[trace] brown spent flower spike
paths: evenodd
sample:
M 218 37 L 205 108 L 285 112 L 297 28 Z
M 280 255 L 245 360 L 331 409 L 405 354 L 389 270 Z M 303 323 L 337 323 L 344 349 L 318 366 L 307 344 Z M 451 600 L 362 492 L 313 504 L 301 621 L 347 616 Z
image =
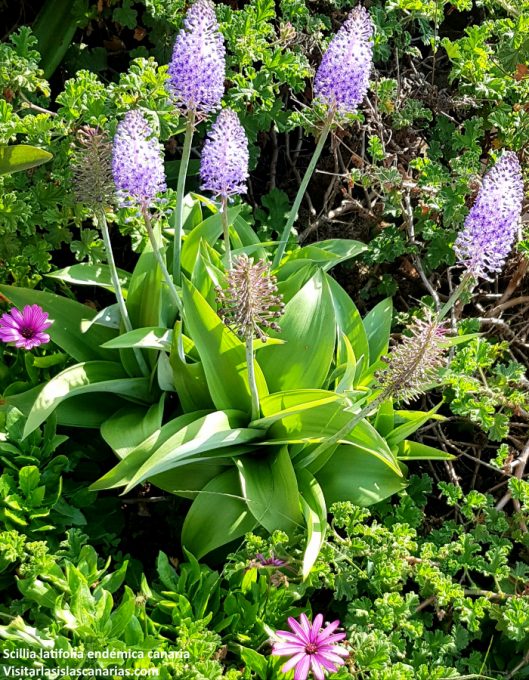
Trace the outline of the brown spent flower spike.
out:
M 378 385 L 383 389 L 385 394 L 407 402 L 411 400 L 423 392 L 428 384 L 435 380 L 440 369 L 446 365 L 447 344 L 444 340 L 449 329 L 446 324 L 440 322 L 428 311 L 425 319 L 414 319 L 408 329 L 412 334 L 403 337 L 402 341 L 391 350 L 386 360 L 388 367 L 377 374 Z
M 263 260 L 255 261 L 244 254 L 236 258 L 232 268 L 226 274 L 227 284 L 226 288 L 217 287 L 218 314 L 228 326 L 242 338 L 258 337 L 262 342 L 266 342 L 267 336 L 263 329 L 272 329 L 276 331 L 281 331 L 278 325 L 274 320 L 282 316 L 284 308 L 282 297 L 278 292 L 276 278 L 270 274 L 270 268 L 267 262 Z
M 75 192 L 78 200 L 92 206 L 100 206 L 113 204 L 114 186 L 112 175 L 112 145 L 107 133 L 97 128 L 86 126 L 79 129 L 77 136 L 78 146 L 75 147 L 75 152 L 72 159 L 72 168 L 74 176 Z

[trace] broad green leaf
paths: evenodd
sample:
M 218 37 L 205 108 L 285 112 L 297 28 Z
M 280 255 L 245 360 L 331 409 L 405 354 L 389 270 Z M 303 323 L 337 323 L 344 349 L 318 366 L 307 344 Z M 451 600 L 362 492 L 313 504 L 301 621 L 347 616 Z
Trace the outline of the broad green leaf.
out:
M 292 433 L 302 431 L 301 421 L 305 418 L 317 417 L 317 413 L 321 413 L 321 418 L 318 423 L 314 423 L 314 427 L 329 425 L 329 415 L 339 412 L 352 403 L 344 396 L 324 391 L 315 391 L 323 397 L 300 403 L 295 403 L 282 410 L 278 410 L 271 415 L 252 422 L 252 426 L 267 430 L 268 436 L 287 437 Z M 275 393 L 284 395 L 293 393 Z M 309 412 L 305 417 L 304 412 Z M 302 392 L 309 392 L 304 390 Z
M 302 519 L 299 502 L 299 495 L 296 477 L 288 451 L 287 447 L 283 446 L 277 450 L 269 452 L 268 455 L 246 456 L 237 459 L 236 463 L 239 471 L 243 496 L 246 500 L 249 509 L 259 524 L 265 527 L 270 533 L 277 529 L 290 533 L 301 523 Z
M 293 390 L 289 392 L 280 392 L 270 395 L 271 399 L 266 399 L 265 407 L 271 414 L 251 423 L 252 427 L 258 427 L 264 430 L 270 430 L 276 422 L 281 426 L 295 416 L 301 414 L 305 411 L 310 411 L 313 415 L 318 407 L 332 404 L 343 409 L 352 403 L 342 395 L 324 390 Z M 272 431 L 276 434 L 286 434 L 286 430 L 279 428 Z M 328 411 L 325 411 L 324 417 L 328 417 Z M 282 404 L 286 408 L 281 408 Z
M 394 424 L 395 420 L 394 415 L 393 398 L 389 398 L 382 402 L 378 408 L 374 427 L 381 435 L 387 439 L 388 434 L 394 430 Z M 388 441 L 388 445 L 391 446 Z
M 113 468 L 97 481 L 90 486 L 91 490 L 101 490 L 128 485 L 142 465 L 147 461 L 154 451 L 160 448 L 164 443 L 183 429 L 208 413 L 203 411 L 183 415 L 173 419 L 161 427 L 156 429 L 132 450 L 125 447 L 117 448 L 118 453 L 126 453 L 125 457 Z M 109 439 L 115 446 L 118 433 L 110 435 Z M 129 419 L 124 414 L 125 422 Z M 109 428 L 105 434 L 108 438 Z M 121 414 L 117 414 L 118 420 Z
M 182 324 L 179 320 L 175 326 L 169 359 L 172 370 L 172 382 L 185 412 L 194 411 L 203 409 L 214 410 L 214 406 L 208 386 L 202 362 L 189 362 L 185 353 L 184 339 L 181 333 Z
M 101 427 L 101 435 L 105 441 L 113 450 L 120 459 L 124 458 L 143 442 L 162 427 L 164 400 L 163 395 L 158 404 L 152 405 L 149 409 L 139 406 L 131 405 L 121 409 L 104 422 Z
M 286 305 L 283 317 L 279 321 L 281 332 L 272 331 L 269 335 L 285 340 L 285 344 L 277 347 L 264 348 L 259 355 L 259 362 L 271 392 L 322 386 L 329 370 L 334 352 L 336 332 L 335 316 L 328 284 L 323 273 L 319 270 Z
M 248 509 L 242 495 L 239 477 L 237 471 L 233 468 L 222 473 L 207 484 L 195 499 L 192 504 L 185 519 L 182 531 L 182 544 L 199 559 L 216 548 L 227 544 L 243 536 L 257 525 L 255 519 Z
M 454 460 L 456 457 L 442 450 L 414 441 L 405 440 L 399 443 L 397 458 L 400 460 Z
M 102 346 L 109 349 L 126 348 L 138 348 L 162 350 L 168 351 L 171 346 L 172 337 L 173 333 L 170 329 L 158 327 L 150 327 L 146 328 L 138 328 L 114 338 Z
M 54 156 L 46 151 L 30 145 L 21 144 L 9 145 L 0 145 L 0 175 L 8 174 L 29 169 L 40 165 L 49 161 Z
M 24 438 L 40 426 L 62 401 L 79 394 L 94 392 L 106 392 L 138 401 L 148 401 L 150 397 L 148 378 L 128 378 L 122 366 L 116 363 L 103 361 L 93 361 L 75 365 L 64 370 L 46 383 L 38 395 L 28 416 L 23 435 Z
M 321 403 L 315 402 L 312 408 L 294 413 L 287 413 L 273 424 L 267 431 L 265 443 L 271 444 L 275 443 L 320 442 L 333 435 L 351 420 L 352 414 L 344 410 L 343 402 L 331 402 Z M 386 441 L 367 420 L 362 420 L 355 426 L 353 431 L 343 437 L 343 442 L 347 442 L 378 459 L 393 470 L 396 475 L 401 473 L 397 462 Z M 302 452 L 295 460 L 295 467 L 304 467 L 307 463 Z
M 376 305 L 365 317 L 363 323 L 368 338 L 370 358 L 370 366 L 382 358 L 381 357 L 387 353 L 389 345 L 390 334 L 393 312 L 392 298 L 387 298 Z
M 303 579 L 306 579 L 315 563 L 325 539 L 327 524 L 327 510 L 324 495 L 321 488 L 313 475 L 306 470 L 298 470 L 297 474 L 299 490 L 301 495 L 301 503 L 307 529 L 307 545 L 304 552 L 303 559 L 302 573 Z
M 319 470 L 315 476 L 323 491 L 328 506 L 335 502 L 348 501 L 360 506 L 367 506 L 376 503 L 405 488 L 407 484 L 402 472 L 398 475 L 392 468 L 384 463 L 378 458 L 355 446 L 347 445 L 339 445 L 330 460 Z
M 267 252 L 254 230 L 241 215 L 237 215 L 233 221 L 232 226 L 233 231 L 240 241 L 240 247 L 246 250 L 248 248 L 255 247 L 250 251 L 252 257 L 259 259 L 267 259 Z
M 323 270 L 327 271 L 338 264 L 354 257 L 367 250 L 368 246 L 361 242 L 349 239 L 328 239 L 294 250 L 289 256 L 288 261 L 299 259 L 303 259 L 310 260 L 322 266 Z
M 224 459 L 220 458 L 213 461 L 207 460 L 188 464 L 151 477 L 149 481 L 156 486 L 170 493 L 193 500 L 197 495 L 212 479 L 216 477 L 228 468 L 233 467 L 233 462 L 231 458 Z
M 342 343 L 342 335 L 347 336 L 352 348 L 357 362 L 360 362 L 361 358 L 365 357 L 362 365 L 367 366 L 369 363 L 369 341 L 359 312 L 351 298 L 347 293 L 331 276 L 327 275 L 327 280 L 331 294 L 335 313 L 338 338 L 338 363 L 345 363 L 347 359 L 346 347 Z
M 106 264 L 97 264 L 79 263 L 62 269 L 56 270 L 46 275 L 47 277 L 61 280 L 71 284 L 82 285 L 98 286 L 114 292 L 109 266 Z M 118 269 L 118 275 L 121 289 L 125 298 L 127 295 L 127 289 L 130 278 L 130 274 L 124 270 Z
M 238 426 L 244 422 L 241 412 L 233 411 L 217 411 L 197 420 L 183 428 L 157 448 L 148 459 L 138 470 L 126 488 L 126 492 L 136 485 L 153 476 L 172 469 L 189 462 L 198 455 L 216 450 L 247 444 L 262 435 L 262 431 Z M 209 457 L 203 456 L 204 460 Z
M 357 364 L 355 354 L 347 335 L 341 332 L 341 336 L 338 341 L 338 347 L 342 346 L 345 350 L 346 362 L 339 368 L 343 368 L 343 372 L 335 389 L 338 394 L 350 391 L 354 389 L 355 379 L 357 368 Z M 337 355 L 343 353 L 338 350 Z
M 82 333 L 86 333 L 93 325 L 99 325 L 114 329 L 118 332 L 121 326 L 121 314 L 118 303 L 115 303 L 101 310 L 90 320 L 82 320 L 81 325 L 81 329 Z
M 219 212 L 209 217 L 196 227 L 186 236 L 182 246 L 181 257 L 181 262 L 183 270 L 190 276 L 197 261 L 201 239 L 213 246 L 222 234 L 222 214 Z M 228 221 L 231 225 L 242 209 L 241 204 L 228 209 Z
M 184 279 L 183 288 L 186 327 L 199 353 L 211 396 L 217 409 L 236 409 L 246 412 L 251 412 L 251 399 L 248 383 L 245 346 L 237 337 L 222 321 L 198 291 Z M 255 362 L 256 383 L 261 399 L 269 393 L 259 365 Z
M 117 356 L 114 352 L 102 348 L 99 346 L 117 335 L 114 330 L 100 326 L 94 326 L 84 334 L 81 329 L 82 320 L 92 320 L 96 315 L 96 311 L 75 301 L 51 293 L 4 285 L 0 285 L 0 293 L 20 309 L 26 305 L 39 304 L 54 322 L 47 331 L 52 341 L 77 361 L 88 361 L 96 359 L 104 359 L 111 360 Z
M 316 265 L 308 261 L 293 261 L 291 265 L 294 269 L 290 275 L 286 278 L 278 281 L 278 290 L 282 297 L 285 304 L 289 302 L 303 287 L 315 274 L 318 270 Z M 279 271 L 283 274 L 283 268 Z
M 303 410 L 305 408 L 310 408 L 310 402 L 329 401 L 344 401 L 344 397 L 332 391 L 313 389 L 304 389 L 300 390 L 291 390 L 283 392 L 276 392 L 268 395 L 261 400 L 261 409 L 264 417 L 262 420 L 270 416 L 273 416 L 289 409 L 299 407 Z M 269 427 L 266 423 L 262 426 Z
M 161 301 L 162 275 L 151 246 L 150 242 L 147 242 L 138 260 L 131 276 L 128 288 L 127 307 L 133 328 L 157 327 L 160 325 L 161 309 Z M 155 225 L 154 230 L 157 243 L 161 245 L 161 240 L 160 228 Z
M 405 422 L 400 425 L 387 434 L 386 438 L 389 446 L 394 447 L 425 424 L 427 422 L 432 419 L 441 420 L 445 420 L 444 416 L 435 415 L 442 404 L 440 403 L 428 412 L 412 411 L 404 412 L 408 417 Z

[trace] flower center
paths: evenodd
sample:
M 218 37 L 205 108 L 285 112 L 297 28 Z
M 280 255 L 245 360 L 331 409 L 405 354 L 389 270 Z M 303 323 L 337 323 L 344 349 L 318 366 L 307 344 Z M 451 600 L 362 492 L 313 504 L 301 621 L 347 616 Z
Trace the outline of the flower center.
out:
M 20 333 L 24 338 L 28 339 L 32 339 L 35 335 L 35 331 L 33 328 L 29 327 L 24 327 L 20 329 Z
M 318 646 L 314 643 L 308 643 L 305 647 L 305 652 L 308 654 L 313 654 L 317 652 L 318 648 Z

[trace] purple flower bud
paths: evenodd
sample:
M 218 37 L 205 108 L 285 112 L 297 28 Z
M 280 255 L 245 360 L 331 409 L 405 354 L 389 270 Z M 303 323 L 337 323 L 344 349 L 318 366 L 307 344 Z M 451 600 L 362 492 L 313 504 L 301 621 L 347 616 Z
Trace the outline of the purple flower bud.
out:
M 524 190 L 520 164 L 514 152 L 507 151 L 485 175 L 478 196 L 465 221 L 464 227 L 457 237 L 454 248 L 458 261 L 466 266 L 467 270 L 476 278 L 490 279 L 492 274 L 501 270 L 514 242 L 521 214 Z
M 175 100 L 176 105 L 185 111 L 193 111 L 199 114 L 207 114 L 219 107 L 224 93 L 224 85 L 226 66 L 224 41 L 220 32 L 213 5 L 207 0 L 196 0 L 187 13 L 184 23 L 184 27 L 177 36 L 171 61 L 168 70 L 169 77 L 168 88 Z
M 21 313 L 17 308 L 11 309 L 9 313 L 4 313 L 0 319 L 0 341 L 7 343 L 14 343 L 15 347 L 30 350 L 42 344 L 47 344 L 50 340 L 50 336 L 44 331 L 52 325 L 52 321 L 48 321 L 48 313 L 44 312 L 38 304 L 25 306 Z
M 122 207 L 138 206 L 147 207 L 152 203 L 158 193 L 163 192 L 166 188 L 162 148 L 141 112 L 137 110 L 128 112 L 123 120 L 118 126 L 113 145 L 112 173 L 117 192 L 118 204 Z
M 245 193 L 247 188 L 248 168 L 249 157 L 247 137 L 236 113 L 230 109 L 223 109 L 212 126 L 204 145 L 201 158 L 200 175 L 202 182 L 202 189 L 210 191 L 217 196 L 226 198 L 231 195 Z
M 315 77 L 314 86 L 314 97 L 330 108 L 335 108 L 342 113 L 354 113 L 366 95 L 368 88 L 373 56 L 373 42 L 372 38 L 374 30 L 372 19 L 365 8 L 358 6 L 352 10 L 347 19 L 330 43 L 323 57 Z

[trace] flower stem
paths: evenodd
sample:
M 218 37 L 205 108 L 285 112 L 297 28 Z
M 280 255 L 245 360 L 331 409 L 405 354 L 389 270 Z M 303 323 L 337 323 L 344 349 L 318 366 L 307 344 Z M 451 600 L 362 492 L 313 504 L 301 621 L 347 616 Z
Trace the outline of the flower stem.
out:
M 223 229 L 224 241 L 227 259 L 228 270 L 232 268 L 232 260 L 229 233 L 228 206 L 227 197 L 223 196 L 221 206 L 221 217 Z
M 157 243 L 152 226 L 150 216 L 146 207 L 147 206 L 142 206 L 142 213 L 153 252 L 172 297 L 180 313 L 182 313 L 182 303 L 174 283 L 170 275 Z
M 97 211 L 96 217 L 101 229 L 107 257 L 107 262 L 109 266 L 111 279 L 123 324 L 128 333 L 133 330 L 121 287 L 116 267 L 106 216 L 102 208 Z M 139 348 L 133 348 L 134 353 L 141 372 L 147 377 L 150 373 L 149 368 Z
M 259 397 L 256 383 L 254 362 L 253 339 L 253 335 L 248 334 L 246 338 L 246 359 L 248 375 L 248 380 L 251 396 L 252 407 L 251 410 L 251 421 L 257 420 L 260 416 L 260 412 Z
M 438 321 L 442 321 L 450 311 L 454 305 L 456 303 L 463 293 L 467 291 L 473 281 L 473 276 L 468 271 L 463 274 L 460 282 L 453 292 L 448 300 L 441 309 L 438 315 Z
M 183 229 L 183 213 L 185 184 L 188 168 L 195 122 L 195 111 L 189 111 L 185 132 L 184 143 L 180 165 L 177 186 L 177 196 L 176 221 L 174 235 L 173 258 L 173 278 L 176 285 L 181 285 L 181 244 Z
M 273 261 L 273 268 L 277 268 L 284 254 L 290 233 L 292 227 L 297 218 L 300 205 L 304 196 L 309 182 L 313 174 L 331 128 L 334 117 L 334 111 L 332 108 L 326 119 L 315 150 L 312 158 L 301 183 L 281 236 Z

